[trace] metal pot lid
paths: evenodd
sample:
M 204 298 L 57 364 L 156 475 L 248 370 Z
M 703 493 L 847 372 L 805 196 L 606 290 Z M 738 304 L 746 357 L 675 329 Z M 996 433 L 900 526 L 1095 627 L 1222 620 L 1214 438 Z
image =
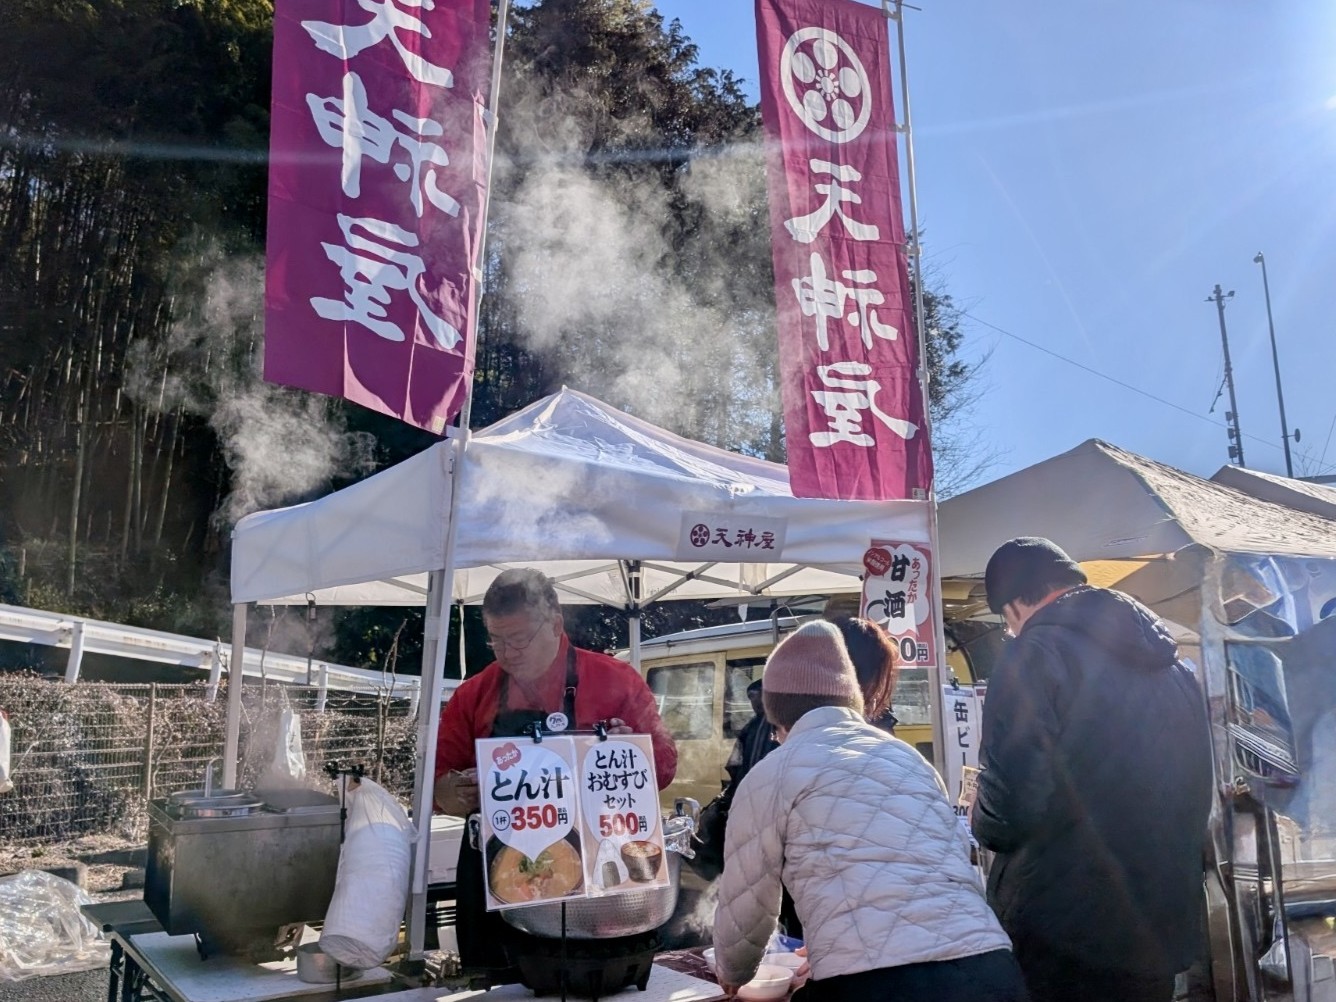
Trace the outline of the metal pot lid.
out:
M 183 791 L 169 798 L 169 810 L 184 818 L 226 817 L 241 816 L 256 812 L 262 808 L 264 802 L 253 795 L 238 791 L 225 791 L 208 797 L 204 796 L 202 791 Z
M 303 815 L 312 814 L 337 813 L 341 807 L 339 799 L 331 795 L 312 789 L 299 788 L 287 790 L 256 791 L 256 796 L 262 799 L 266 812 Z
M 221 802 L 234 802 L 257 799 L 253 795 L 243 790 L 220 789 L 214 790 L 207 794 L 202 788 L 178 791 L 167 796 L 170 803 L 183 803 L 207 800 Z

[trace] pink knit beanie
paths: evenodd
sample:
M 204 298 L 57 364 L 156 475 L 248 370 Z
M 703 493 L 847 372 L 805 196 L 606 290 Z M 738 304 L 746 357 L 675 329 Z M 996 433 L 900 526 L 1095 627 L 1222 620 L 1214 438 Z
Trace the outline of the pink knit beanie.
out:
M 802 626 L 778 645 L 767 660 L 763 678 L 764 694 L 795 694 L 828 697 L 850 705 L 861 704 L 861 694 L 854 669 L 839 629 L 831 623 L 823 620 L 815 620 Z

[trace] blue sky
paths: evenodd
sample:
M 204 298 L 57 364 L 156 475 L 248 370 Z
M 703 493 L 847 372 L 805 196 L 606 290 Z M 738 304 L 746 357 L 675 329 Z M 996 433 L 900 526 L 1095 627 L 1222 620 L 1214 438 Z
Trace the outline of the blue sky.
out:
M 976 0 L 922 0 L 906 19 L 920 214 L 928 263 L 938 283 L 969 308 L 970 353 L 991 352 L 974 418 L 982 446 L 998 455 L 984 480 L 1019 469 L 1095 437 L 1206 477 L 1226 462 L 1225 393 L 1208 415 L 1224 372 L 1213 285 L 1237 292 L 1225 310 L 1248 467 L 1284 474 L 1274 374 L 1257 250 L 1266 254 L 1288 423 L 1303 433 L 1294 455 L 1295 475 L 1336 474 L 1336 13 L 1336 4 L 1320 0 L 1260 4 L 1252 0 L 1041 0 L 1007 5 Z M 745 0 L 658 0 L 657 8 L 699 44 L 701 64 L 734 69 L 757 96 L 753 5 Z

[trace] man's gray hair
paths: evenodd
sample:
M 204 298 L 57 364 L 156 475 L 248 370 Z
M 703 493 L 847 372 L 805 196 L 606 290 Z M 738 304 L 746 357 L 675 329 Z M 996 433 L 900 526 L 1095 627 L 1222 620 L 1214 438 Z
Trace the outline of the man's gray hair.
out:
M 482 614 L 490 616 L 505 616 L 527 611 L 537 616 L 554 616 L 562 613 L 554 582 L 546 575 L 535 568 L 512 568 L 504 571 L 496 577 L 486 590 L 482 604 Z

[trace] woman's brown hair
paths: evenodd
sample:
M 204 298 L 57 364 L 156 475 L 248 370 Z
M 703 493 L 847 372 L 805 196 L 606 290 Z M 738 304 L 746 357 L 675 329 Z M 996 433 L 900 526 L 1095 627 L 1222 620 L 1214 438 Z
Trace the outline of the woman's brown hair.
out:
M 833 621 L 842 634 L 863 695 L 866 720 L 876 720 L 890 709 L 898 672 L 898 660 L 896 646 L 884 629 L 872 620 L 845 616 Z

